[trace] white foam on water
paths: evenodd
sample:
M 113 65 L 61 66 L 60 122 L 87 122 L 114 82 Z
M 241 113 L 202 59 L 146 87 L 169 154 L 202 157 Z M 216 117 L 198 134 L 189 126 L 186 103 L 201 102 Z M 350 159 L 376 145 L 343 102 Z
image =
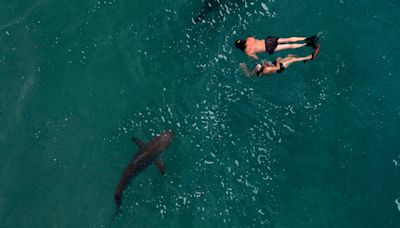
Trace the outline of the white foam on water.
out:
M 283 127 L 284 127 L 289 130 L 289 131 L 294 133 L 295 132 L 292 128 L 287 125 L 283 125 Z
M 395 203 L 399 212 L 400 212 L 400 203 L 399 199 L 395 199 Z

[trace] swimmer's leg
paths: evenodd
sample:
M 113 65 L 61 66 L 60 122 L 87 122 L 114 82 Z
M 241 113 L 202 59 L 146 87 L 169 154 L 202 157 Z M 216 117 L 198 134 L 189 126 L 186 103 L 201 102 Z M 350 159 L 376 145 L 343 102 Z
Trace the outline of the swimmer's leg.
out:
M 285 43 L 292 43 L 296 42 L 305 41 L 307 37 L 291 37 L 289 38 L 280 38 L 277 40 L 278 44 Z
M 291 57 L 283 59 L 281 62 L 284 66 L 286 68 L 293 63 L 303 61 L 307 61 L 312 59 L 313 57 L 313 55 L 307 55 L 309 56 L 301 57 Z
M 300 48 L 306 46 L 306 43 L 301 43 L 303 44 L 278 44 L 274 51 L 276 52 L 281 50 L 290 49 L 295 49 Z
M 320 46 L 321 45 L 317 44 L 315 49 L 314 50 L 313 55 L 312 53 L 312 58 L 310 60 L 315 59 L 315 58 L 319 52 Z M 305 64 L 308 60 L 305 60 L 304 62 Z

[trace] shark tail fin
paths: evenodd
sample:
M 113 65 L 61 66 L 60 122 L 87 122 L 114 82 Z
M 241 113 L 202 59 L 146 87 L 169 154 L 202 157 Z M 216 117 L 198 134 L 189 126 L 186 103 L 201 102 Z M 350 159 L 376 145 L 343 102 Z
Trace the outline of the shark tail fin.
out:
M 117 207 L 112 217 L 111 222 L 112 224 L 113 222 L 118 215 L 122 213 L 122 211 L 120 207 Z

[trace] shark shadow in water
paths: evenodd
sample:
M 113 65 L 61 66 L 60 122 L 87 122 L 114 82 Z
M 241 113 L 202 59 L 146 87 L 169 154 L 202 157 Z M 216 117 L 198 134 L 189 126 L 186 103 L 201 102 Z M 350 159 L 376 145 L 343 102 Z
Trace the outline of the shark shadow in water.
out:
M 243 4 L 245 4 L 245 0 L 204 0 L 203 3 L 202 7 L 198 13 L 197 14 L 197 15 L 192 18 L 193 22 L 196 24 L 200 22 L 204 19 L 205 19 L 207 15 L 212 14 L 212 13 L 217 11 L 223 9 L 223 7 L 232 6 L 239 7 Z

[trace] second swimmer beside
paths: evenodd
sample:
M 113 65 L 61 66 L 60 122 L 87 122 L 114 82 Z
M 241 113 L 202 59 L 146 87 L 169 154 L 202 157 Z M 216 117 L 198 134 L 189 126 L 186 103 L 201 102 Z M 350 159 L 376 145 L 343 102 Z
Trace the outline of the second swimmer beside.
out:
M 266 75 L 277 73 L 281 73 L 290 65 L 295 62 L 299 62 L 303 61 L 304 63 L 315 58 L 319 51 L 319 45 L 317 45 L 313 53 L 307 56 L 302 57 L 298 57 L 293 55 L 288 55 L 284 58 L 278 58 L 272 63 L 264 61 L 261 64 L 259 63 L 255 65 L 253 70 L 249 71 L 246 65 L 247 64 L 241 63 L 240 66 L 244 72 L 248 77 Z

